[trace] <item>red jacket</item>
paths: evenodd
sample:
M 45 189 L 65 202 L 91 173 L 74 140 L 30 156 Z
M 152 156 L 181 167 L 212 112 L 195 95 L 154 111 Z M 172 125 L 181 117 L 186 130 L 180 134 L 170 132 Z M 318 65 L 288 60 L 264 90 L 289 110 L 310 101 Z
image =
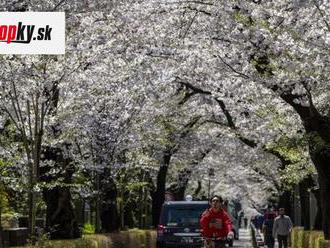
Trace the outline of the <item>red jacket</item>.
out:
M 226 212 L 225 210 L 221 209 L 217 212 L 216 212 L 211 208 L 206 210 L 205 210 L 202 215 L 200 221 L 200 225 L 202 229 L 202 236 L 206 238 L 210 238 L 214 237 L 219 238 L 226 238 L 228 234 L 232 229 L 232 226 L 230 218 Z

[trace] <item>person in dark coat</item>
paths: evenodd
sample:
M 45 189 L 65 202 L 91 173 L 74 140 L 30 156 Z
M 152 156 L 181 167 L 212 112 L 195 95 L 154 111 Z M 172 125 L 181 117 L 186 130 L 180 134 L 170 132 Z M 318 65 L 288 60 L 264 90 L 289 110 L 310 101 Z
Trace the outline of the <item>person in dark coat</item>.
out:
M 275 240 L 273 236 L 273 228 L 274 220 L 276 216 L 275 213 L 271 212 L 267 212 L 269 213 L 265 214 L 265 218 L 262 229 L 263 230 L 265 245 L 269 248 L 274 248 Z

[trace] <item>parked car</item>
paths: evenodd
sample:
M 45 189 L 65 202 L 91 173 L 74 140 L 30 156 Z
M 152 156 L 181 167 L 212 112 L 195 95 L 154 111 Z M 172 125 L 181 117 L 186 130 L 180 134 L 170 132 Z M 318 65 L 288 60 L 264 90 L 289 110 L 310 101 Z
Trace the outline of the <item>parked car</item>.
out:
M 164 203 L 161 212 L 160 221 L 157 230 L 157 248 L 183 248 L 187 247 L 194 248 L 202 248 L 202 237 L 201 237 L 199 221 L 201 215 L 209 206 L 208 201 L 169 201 Z
M 168 201 L 163 204 L 161 212 L 160 221 L 157 230 L 157 248 L 183 248 L 187 247 L 192 248 L 201 248 L 203 243 L 202 237 L 201 237 L 199 221 L 202 213 L 209 207 L 209 203 L 206 201 Z M 234 213 L 229 204 L 226 208 L 233 223 L 233 230 L 235 239 L 238 239 L 238 220 L 234 218 Z M 231 248 L 234 241 L 230 238 L 227 242 Z

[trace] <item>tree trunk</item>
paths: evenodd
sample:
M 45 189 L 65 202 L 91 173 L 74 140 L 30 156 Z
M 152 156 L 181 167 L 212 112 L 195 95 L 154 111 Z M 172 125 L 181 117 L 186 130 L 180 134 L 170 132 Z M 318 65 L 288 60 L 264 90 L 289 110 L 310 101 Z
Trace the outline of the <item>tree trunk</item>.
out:
M 120 224 L 119 215 L 117 208 L 117 197 L 118 193 L 117 188 L 114 181 L 111 177 L 110 173 L 107 169 L 105 171 L 101 178 L 101 187 L 102 193 L 101 191 L 103 202 L 102 200 L 101 207 L 101 213 L 100 217 L 101 221 L 102 232 L 111 232 L 118 231 L 119 229 Z
M 31 186 L 29 188 L 28 198 L 29 212 L 29 224 L 28 229 L 29 227 L 29 233 L 32 243 L 34 243 L 35 239 L 35 231 L 36 213 L 36 195 L 34 192 L 32 184 L 33 185 L 30 181 Z
M 119 217 L 117 209 L 117 205 L 115 200 L 108 200 L 108 202 L 102 204 L 101 223 L 102 228 L 102 232 L 111 232 L 118 231 L 119 229 L 119 223 L 120 225 Z
M 318 189 L 313 189 L 312 192 L 313 193 L 317 203 L 317 211 L 314 223 L 313 224 L 313 229 L 316 230 L 322 230 L 322 212 L 321 207 L 320 190 Z
M 102 202 L 102 195 L 100 193 L 100 178 L 98 174 L 97 173 L 96 179 L 96 183 L 97 199 L 95 199 L 95 229 L 96 233 L 99 233 L 101 229 L 100 216 L 101 215 L 100 210 L 101 206 L 100 202 Z
M 194 192 L 194 196 L 195 194 L 197 196 L 200 192 L 202 188 L 202 184 L 200 180 L 198 180 L 198 185 Z
M 295 95 L 290 92 L 283 92 L 280 97 L 292 106 L 299 115 L 303 123 L 308 139 L 309 150 L 310 156 L 317 170 L 320 189 L 321 206 L 322 214 L 322 227 L 325 239 L 330 239 L 330 216 L 328 212 L 330 208 L 330 133 L 330 118 L 321 114 L 313 104 L 311 92 L 307 92 L 307 96 L 309 100 L 309 106 L 304 106 L 294 101 L 301 96 Z
M 43 198 L 47 206 L 46 215 L 46 229 L 50 234 L 50 239 L 68 239 L 79 238 L 81 234 L 80 233 L 73 206 L 70 188 L 67 186 L 57 186 L 53 187 L 45 187 L 43 190 Z M 43 159 L 53 161 L 55 162 L 55 168 L 60 168 L 62 174 L 50 174 L 51 166 L 42 166 L 40 169 L 40 181 L 49 184 L 54 184 L 57 180 L 62 179 L 64 184 L 72 184 L 72 176 L 75 170 L 74 166 L 70 158 L 64 158 L 63 151 L 61 148 L 49 147 L 44 147 Z
M 312 104 L 307 110 L 302 107 L 302 109 L 295 108 L 303 121 L 304 126 L 307 134 L 308 140 L 309 150 L 310 156 L 315 166 L 318 173 L 318 179 L 320 190 L 320 202 L 322 217 L 322 230 L 323 230 L 325 239 L 330 240 L 330 216 L 328 212 L 330 208 L 330 121 L 329 117 L 323 116 L 318 112 Z
M 307 184 L 306 179 L 303 180 L 303 181 L 299 183 L 299 195 L 301 207 L 301 223 L 304 227 L 304 230 L 310 230 L 310 209 L 309 194 L 308 190 L 309 188 Z
M 162 204 L 164 203 L 165 197 L 166 178 L 169 164 L 171 158 L 171 154 L 164 154 L 162 159 L 160 168 L 158 172 L 157 179 L 157 184 L 155 192 L 153 192 L 152 197 L 152 217 L 153 225 L 156 227 L 158 225 L 161 211 Z
M 66 187 L 56 187 L 51 189 L 46 189 L 43 191 L 43 195 L 45 202 L 47 206 L 46 215 L 46 228 L 50 233 L 50 239 L 68 239 L 79 238 L 80 236 L 78 225 L 76 220 L 71 197 L 70 189 Z
M 329 211 L 330 207 L 330 166 L 325 166 L 321 167 L 317 167 L 319 174 L 319 178 L 318 176 L 320 188 L 321 205 L 322 217 L 322 228 L 324 232 L 325 239 L 329 240 L 330 238 L 330 216 L 326 213 Z M 327 159 L 330 159 L 329 155 Z
M 311 157 L 316 167 L 318 174 L 318 178 L 320 190 L 321 207 L 322 217 L 322 227 L 324 234 L 325 239 L 330 240 L 330 216 L 328 212 L 330 208 L 330 154 L 330 148 L 329 144 L 325 144 L 320 142 L 318 143 L 314 142 L 309 144 L 310 146 L 310 151 Z
M 174 198 L 176 201 L 180 201 L 184 200 L 185 196 L 185 192 L 190 178 L 191 172 L 188 168 L 186 168 L 184 169 L 179 171 L 177 181 L 170 186 L 167 191 L 171 192 L 173 194 Z

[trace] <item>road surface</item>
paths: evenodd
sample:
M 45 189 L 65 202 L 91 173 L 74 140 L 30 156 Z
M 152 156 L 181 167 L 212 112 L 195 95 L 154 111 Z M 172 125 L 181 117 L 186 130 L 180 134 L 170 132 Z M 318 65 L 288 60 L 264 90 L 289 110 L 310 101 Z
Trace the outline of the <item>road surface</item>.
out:
M 250 229 L 246 229 L 242 228 L 240 229 L 239 230 L 239 240 L 235 240 L 234 242 L 234 246 L 232 247 L 241 248 L 252 248 L 252 243 L 250 233 Z

